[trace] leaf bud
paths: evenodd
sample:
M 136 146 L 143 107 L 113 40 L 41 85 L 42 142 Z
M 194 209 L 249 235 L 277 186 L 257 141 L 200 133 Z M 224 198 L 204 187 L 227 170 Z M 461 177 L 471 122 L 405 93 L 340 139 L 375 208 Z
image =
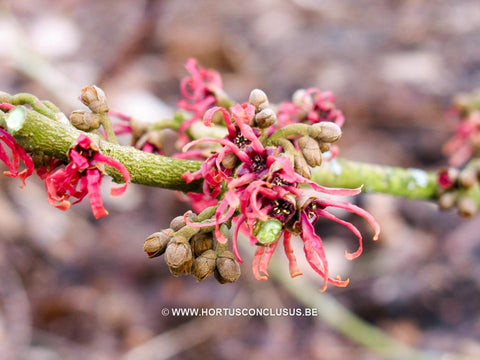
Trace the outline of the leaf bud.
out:
M 198 257 L 193 260 L 191 272 L 192 275 L 195 276 L 198 282 L 205 280 L 207 278 L 215 271 L 217 255 L 214 250 L 211 249 L 204 252 Z
M 213 249 L 214 242 L 213 239 L 213 234 L 211 233 L 198 233 L 193 236 L 190 242 L 194 256 L 197 257 L 201 255 L 203 253 L 208 250 Z
M 192 251 L 189 243 L 185 237 L 181 236 L 174 236 L 170 241 L 167 246 L 165 253 L 165 260 L 168 266 L 171 273 L 175 276 L 179 276 L 185 273 L 185 274 L 189 274 L 192 266 L 193 258 Z
M 151 258 L 159 256 L 163 254 L 170 240 L 174 233 L 172 229 L 164 229 L 164 230 L 154 233 L 147 237 L 145 241 L 143 246 L 143 250 L 147 253 L 148 257 Z
M 90 85 L 92 86 L 87 86 L 83 87 L 81 91 L 80 100 L 94 113 L 105 113 L 109 111 L 109 107 L 108 107 L 105 94 L 103 90 L 95 85 Z
M 298 145 L 302 152 L 307 164 L 313 167 L 320 165 L 322 161 L 322 158 L 320 148 L 318 142 L 312 138 L 308 136 L 302 136 L 298 141 Z
M 249 98 L 249 103 L 256 107 L 257 112 L 261 111 L 269 106 L 269 103 L 268 98 L 265 92 L 259 89 L 255 89 L 251 91 Z
M 180 215 L 171 220 L 170 224 L 170 228 L 175 232 L 179 230 L 185 226 L 186 224 L 185 220 L 183 215 Z
M 341 128 L 337 125 L 335 123 L 326 121 L 321 121 L 323 122 L 316 123 L 310 126 L 308 133 L 308 135 L 318 141 L 330 143 L 337 141 L 341 137 L 342 133 Z
M 311 171 L 306 161 L 303 156 L 297 154 L 294 158 L 294 168 L 297 173 L 304 177 L 308 179 L 310 179 L 311 175 Z
M 277 120 L 276 114 L 273 110 L 269 108 L 265 108 L 259 112 L 255 115 L 255 121 L 258 127 L 261 128 L 267 128 L 274 124 Z
M 73 126 L 80 130 L 85 131 L 89 131 L 97 129 L 100 127 L 100 115 L 86 111 L 78 110 L 74 110 L 70 115 L 70 121 Z
M 235 259 L 233 253 L 227 250 L 218 255 L 216 262 L 216 266 L 214 274 L 218 282 L 222 284 L 235 282 L 240 277 L 241 273 L 240 265 L 238 263 Z

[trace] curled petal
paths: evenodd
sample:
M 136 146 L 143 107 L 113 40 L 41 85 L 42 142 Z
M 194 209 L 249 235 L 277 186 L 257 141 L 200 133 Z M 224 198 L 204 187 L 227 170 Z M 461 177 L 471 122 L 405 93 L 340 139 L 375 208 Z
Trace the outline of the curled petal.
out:
M 268 246 L 262 257 L 261 261 L 259 265 L 259 271 L 263 273 L 268 277 L 269 276 L 268 271 L 268 267 L 272 256 L 278 244 L 278 238 L 277 241 L 276 241 Z
M 243 261 L 240 255 L 238 248 L 238 234 L 241 227 L 246 218 L 244 215 L 240 215 L 235 219 L 233 223 L 234 227 L 234 231 L 232 237 L 232 246 L 233 252 L 236 258 L 239 263 L 243 263 Z
M 319 210 L 315 213 L 318 215 L 334 221 L 340 224 L 345 226 L 350 230 L 356 235 L 358 239 L 359 245 L 358 249 L 353 253 L 349 253 L 345 250 L 345 256 L 348 260 L 352 260 L 360 256 L 363 251 L 363 243 L 362 236 L 358 228 L 349 222 L 340 219 L 326 211 L 322 210 Z
M 83 179 L 87 179 L 87 186 L 91 207 L 93 214 L 97 219 L 108 215 L 108 213 L 104 207 L 100 192 L 100 188 L 102 176 L 98 169 L 88 169 L 86 178 L 84 177 Z
M 265 247 L 261 246 L 258 246 L 256 250 L 252 264 L 252 270 L 254 275 L 257 280 L 268 280 L 268 277 L 264 275 L 260 274 L 260 265 L 262 258 L 263 255 L 265 251 Z
M 291 245 L 291 233 L 287 231 L 283 231 L 283 240 L 284 250 L 286 255 L 289 262 L 289 271 L 292 278 L 296 277 L 297 276 L 302 275 L 302 273 L 299 268 L 297 262 L 293 249 Z
M 304 249 L 306 258 L 310 265 L 318 274 L 324 278 L 324 283 L 321 292 L 325 291 L 328 283 L 330 283 L 336 286 L 343 287 L 347 286 L 350 280 L 343 280 L 339 277 L 334 279 L 329 276 L 329 272 L 328 261 L 323 246 L 322 240 L 315 234 L 313 226 L 309 221 L 305 212 L 302 212 L 301 217 L 303 230 L 301 235 L 304 242 Z
M 18 145 L 13 137 L 8 132 L 1 128 L 0 129 L 0 141 L 4 143 L 10 150 L 12 159 L 9 157 L 1 144 L 0 145 L 0 160 L 4 162 L 9 170 L 4 172 L 4 175 L 11 177 L 17 177 L 23 182 L 20 186 L 22 189 L 25 185 L 25 179 L 33 174 L 34 168 L 33 160 L 31 158 L 22 147 Z M 24 163 L 26 168 L 19 173 L 20 161 Z
M 96 153 L 93 158 L 95 161 L 105 163 L 105 164 L 114 168 L 120 172 L 125 181 L 123 185 L 116 187 L 112 187 L 110 192 L 111 196 L 120 196 L 125 192 L 127 187 L 130 182 L 130 175 L 126 167 L 120 162 L 110 157 L 104 155 L 100 153 Z
M 370 213 L 363 209 L 353 204 L 348 203 L 329 199 L 330 200 L 326 200 L 321 199 L 317 202 L 325 207 L 331 206 L 343 209 L 360 216 L 367 220 L 374 230 L 373 240 L 377 240 L 379 236 L 380 232 L 380 227 L 378 223 L 375 219 Z
M 244 152 L 239 149 L 236 145 L 227 139 L 221 138 L 204 138 L 202 139 L 195 140 L 185 145 L 182 149 L 183 152 L 185 152 L 193 146 L 201 143 L 208 142 L 215 142 L 220 144 L 227 148 L 232 152 L 242 161 L 246 163 L 250 164 L 252 161 L 248 155 Z

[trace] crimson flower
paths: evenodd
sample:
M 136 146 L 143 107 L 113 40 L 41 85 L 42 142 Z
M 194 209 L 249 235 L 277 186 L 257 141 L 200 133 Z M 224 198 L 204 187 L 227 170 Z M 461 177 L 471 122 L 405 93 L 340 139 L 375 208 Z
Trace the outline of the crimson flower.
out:
M 70 197 L 78 199 L 73 204 L 80 202 L 88 193 L 92 211 L 96 219 L 108 215 L 108 213 L 104 207 L 100 192 L 100 186 L 104 173 L 103 169 L 105 164 L 119 170 L 125 181 L 125 185 L 111 189 L 111 196 L 118 196 L 124 193 L 130 180 L 130 175 L 124 165 L 116 160 L 102 154 L 96 144 L 85 134 L 81 134 L 76 143 L 73 145 L 68 154 L 70 161 L 66 166 L 55 170 L 56 163 L 52 163 L 51 169 L 44 169 L 38 174 L 44 179 L 49 203 L 62 210 L 66 210 L 71 206 Z
M 223 146 L 208 158 L 197 172 L 184 174 L 183 178 L 188 183 L 204 177 L 204 197 L 196 196 L 196 201 L 201 201 L 204 206 L 216 204 L 216 209 L 211 221 L 196 223 L 190 220 L 187 212 L 184 217 L 187 224 L 193 227 L 215 227 L 215 236 L 220 243 L 225 243 L 227 239 L 220 230 L 222 224 L 232 223 L 234 230 L 232 238 L 233 251 L 238 261 L 242 262 L 237 246 L 239 230 L 242 230 L 249 238 L 252 245 L 258 245 L 253 262 L 253 272 L 256 278 L 262 280 L 267 279 L 268 274 L 267 267 L 272 256 L 281 238 L 288 261 L 291 277 L 301 275 L 290 240 L 303 241 L 305 256 L 310 265 L 324 280 L 323 291 L 329 283 L 339 286 L 346 286 L 349 281 L 330 277 L 328 263 L 321 238 L 314 232 L 314 225 L 321 216 L 346 226 L 358 237 L 359 248 L 353 253 L 346 253 L 346 259 L 353 259 L 359 256 L 363 249 L 361 233 L 354 225 L 338 218 L 326 210 L 331 207 L 344 209 L 365 218 L 375 230 L 374 240 L 380 232 L 377 222 L 368 212 L 354 205 L 329 198 L 328 195 L 350 196 L 359 194 L 362 189 L 345 189 L 324 187 L 296 173 L 289 158 L 281 153 L 278 148 L 264 147 L 259 138 L 261 132 L 250 126 L 255 115 L 255 106 L 248 104 L 238 104 L 230 108 L 230 112 L 223 108 L 215 107 L 205 112 L 204 123 L 209 127 L 213 115 L 218 111 L 222 112 L 229 134 L 222 139 L 201 139 L 193 141 L 184 147 L 184 152 L 193 146 L 206 142 L 214 142 Z M 263 230 L 267 226 L 272 226 L 274 230 Z M 265 231 L 270 234 L 264 236 Z
M 444 145 L 443 149 L 444 153 L 450 156 L 449 161 L 450 165 L 454 166 L 458 166 L 468 161 L 480 146 L 480 111 L 473 111 L 461 119 L 456 129 L 455 135 Z
M 25 187 L 25 179 L 34 173 L 34 165 L 31 158 L 22 147 L 18 145 L 14 138 L 6 131 L 0 127 L 0 160 L 6 164 L 8 170 L 4 171 L 4 175 L 11 177 L 18 177 L 22 181 L 21 188 Z M 20 165 L 22 161 L 26 168 L 20 171 Z M 4 148 L 4 145 L 10 150 L 11 158 Z
M 185 65 L 191 77 L 185 77 L 180 84 L 180 89 L 183 99 L 178 100 L 177 106 L 182 109 L 193 113 L 192 118 L 182 123 L 178 130 L 179 136 L 179 143 L 183 145 L 188 141 L 188 136 L 184 133 L 193 123 L 201 119 L 207 110 L 216 104 L 216 98 L 215 94 L 222 89 L 222 80 L 220 74 L 214 70 L 209 69 L 198 66 L 196 58 L 189 58 Z
M 292 123 L 302 122 L 306 120 L 311 123 L 317 123 L 323 121 L 330 121 L 335 123 L 341 127 L 344 122 L 344 117 L 341 111 L 335 108 L 335 97 L 333 93 L 328 91 L 323 92 L 316 88 L 308 88 L 308 89 L 300 91 L 295 102 L 284 102 L 280 105 L 277 116 L 278 118 L 278 125 L 282 127 Z

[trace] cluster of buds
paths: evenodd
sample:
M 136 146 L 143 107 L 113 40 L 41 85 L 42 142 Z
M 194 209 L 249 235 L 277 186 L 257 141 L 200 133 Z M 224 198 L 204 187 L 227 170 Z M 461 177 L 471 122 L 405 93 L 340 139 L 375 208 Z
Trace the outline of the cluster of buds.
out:
M 480 161 L 476 160 L 472 160 L 468 165 L 468 166 L 461 170 L 452 167 L 441 169 L 438 174 L 438 181 L 439 187 L 438 202 L 440 209 L 448 209 L 456 207 L 461 215 L 465 217 L 470 217 L 476 214 L 478 211 L 477 203 L 468 192 L 475 187 L 478 188 L 480 180 Z
M 213 274 L 217 281 L 222 284 L 235 282 L 240 277 L 240 267 L 233 253 L 226 248 L 223 244 L 218 243 L 215 239 L 214 233 L 208 229 L 193 228 L 186 224 L 184 216 L 179 216 L 172 220 L 169 228 L 152 234 L 145 240 L 143 248 L 149 258 L 153 258 L 163 255 L 166 263 L 171 273 L 175 276 L 179 276 L 185 274 L 192 274 L 199 282 L 204 280 Z
M 98 129 L 102 122 L 102 118 L 108 113 L 109 109 L 104 91 L 95 85 L 83 87 L 81 91 L 80 99 L 84 105 L 88 107 L 90 111 L 80 110 L 74 110 L 70 116 L 70 120 L 73 126 L 83 131 L 92 131 Z

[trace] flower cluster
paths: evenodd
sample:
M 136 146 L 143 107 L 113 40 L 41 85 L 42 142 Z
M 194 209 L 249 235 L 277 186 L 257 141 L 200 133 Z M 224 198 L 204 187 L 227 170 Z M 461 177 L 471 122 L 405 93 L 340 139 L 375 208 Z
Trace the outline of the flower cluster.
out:
M 223 248 L 231 237 L 233 253 L 237 262 L 242 263 L 238 245 L 240 231 L 246 235 L 252 245 L 257 247 L 252 267 L 255 278 L 262 280 L 267 279 L 269 262 L 278 244 L 282 241 L 289 264 L 290 273 L 293 278 L 301 274 L 293 249 L 292 241 L 302 241 L 306 259 L 310 265 L 324 280 L 322 290 L 326 289 L 328 283 L 345 287 L 349 281 L 331 277 L 322 239 L 314 231 L 315 223 L 321 218 L 332 220 L 347 227 L 358 239 L 358 249 L 352 253 L 346 253 L 346 259 L 353 259 L 359 256 L 363 249 L 361 233 L 353 224 L 338 218 L 330 212 L 328 208 L 341 208 L 365 218 L 374 229 L 374 240 L 378 237 L 379 227 L 374 218 L 366 211 L 355 205 L 334 199 L 334 196 L 351 196 L 359 194 L 361 190 L 324 187 L 310 180 L 310 166 L 320 165 L 323 153 L 331 149 L 331 144 L 340 138 L 343 115 L 334 105 L 333 94 L 310 88 L 297 95 L 297 101 L 280 105 L 278 113 L 271 107 L 264 91 L 253 89 L 248 103 L 238 103 L 230 107 L 216 106 L 210 86 L 206 86 L 208 72 L 199 70 L 191 59 L 187 64 L 191 74 L 182 84 L 183 89 L 189 88 L 198 90 L 189 95 L 190 103 L 188 109 L 194 113 L 194 119 L 203 118 L 204 125 L 209 127 L 222 122 L 228 131 L 224 138 L 201 138 L 184 145 L 185 158 L 192 157 L 204 152 L 207 144 L 211 152 L 196 172 L 187 172 L 182 176 L 186 183 L 203 179 L 203 193 L 188 193 L 194 213 L 190 211 L 183 216 L 184 225 L 181 236 L 172 230 L 162 246 L 150 236 L 145 243 L 145 250 L 151 257 L 162 254 L 166 247 L 192 242 L 199 230 L 211 234 L 217 245 Z M 180 273 L 194 273 L 193 266 L 197 258 L 187 253 Z M 166 261 L 174 275 L 180 274 L 166 257 Z M 187 102 L 181 101 L 182 105 L 187 109 Z M 214 77 L 218 87 L 222 83 Z M 202 281 L 206 276 L 196 277 Z
M 92 211 L 96 219 L 108 215 L 108 213 L 104 207 L 100 192 L 100 187 L 104 173 L 104 165 L 110 166 L 118 170 L 125 180 L 125 184 L 111 189 L 111 196 L 118 196 L 124 193 L 127 185 L 130 181 L 130 176 L 125 166 L 116 160 L 102 154 L 96 144 L 86 134 L 81 134 L 77 141 L 71 148 L 68 154 L 70 162 L 63 167 L 57 168 L 58 161 L 51 162 L 49 167 L 41 167 L 38 172 L 39 176 L 44 180 L 49 202 L 52 205 L 62 210 L 67 210 L 72 204 L 69 199 L 72 197 L 78 199 L 73 203 L 79 203 L 88 193 Z
M 480 147 L 480 111 L 474 111 L 469 113 L 460 119 L 460 122 L 457 127 L 455 135 L 443 146 L 444 153 L 450 156 L 449 161 L 452 166 L 457 166 L 461 165 L 470 159 Z
M 180 89 L 183 99 L 178 100 L 177 104 L 178 108 L 192 113 L 192 117 L 188 120 L 183 122 L 178 129 L 178 143 L 182 145 L 186 143 L 189 138 L 185 132 L 191 125 L 197 121 L 202 119 L 205 112 L 211 107 L 218 103 L 218 99 L 222 94 L 222 80 L 220 74 L 214 70 L 199 67 L 195 58 L 189 58 L 186 63 L 185 66 L 190 76 L 183 78 L 180 84 Z
M 478 208 L 474 199 L 466 193 L 480 183 L 480 162 L 476 160 L 470 162 L 468 166 L 461 170 L 453 167 L 440 169 L 437 179 L 439 187 L 438 194 L 438 203 L 441 209 L 449 209 L 455 206 L 458 210 L 460 215 L 466 217 L 470 217 L 474 215 L 478 212 Z
M 314 232 L 314 225 L 321 216 L 347 226 L 357 236 L 359 243 L 358 250 L 351 254 L 346 254 L 347 259 L 354 259 L 362 253 L 362 237 L 359 230 L 352 224 L 338 218 L 326 210 L 330 207 L 341 208 L 361 216 L 368 220 L 374 229 L 376 239 L 379 232 L 378 224 L 369 213 L 354 205 L 325 197 L 327 195 L 351 196 L 359 193 L 361 189 L 346 189 L 328 188 L 317 184 L 296 172 L 287 152 L 280 146 L 265 147 L 260 140 L 262 130 L 248 125 L 253 123 L 257 109 L 250 103 L 234 105 L 229 111 L 223 108 L 215 107 L 208 110 L 204 118 L 205 125 L 210 125 L 212 117 L 218 112 L 222 114 L 229 133 L 224 139 L 199 139 L 188 144 L 184 150 L 206 142 L 218 143 L 223 146 L 205 161 L 200 170 L 194 173 L 187 172 L 184 177 L 187 183 L 200 178 L 204 179 L 204 191 L 206 203 L 198 202 L 194 205 L 199 209 L 212 203 L 207 201 L 220 197 L 211 221 L 196 222 L 190 221 L 187 214 L 185 218 L 187 225 L 196 228 L 215 227 L 214 232 L 216 240 L 220 243 L 226 243 L 227 239 L 220 230 L 220 225 L 231 223 L 234 229 L 232 240 L 233 251 L 238 261 L 242 262 L 237 245 L 239 229 L 247 234 L 252 245 L 258 245 L 253 264 L 253 271 L 257 279 L 266 279 L 268 263 L 279 241 L 283 239 L 284 248 L 290 264 L 291 277 L 301 274 L 290 242 L 292 238 L 303 240 L 305 256 L 312 268 L 324 278 L 324 290 L 329 282 L 338 286 L 345 286 L 348 281 L 330 277 L 328 263 L 321 238 Z
M 278 110 L 278 126 L 282 127 L 292 123 L 306 122 L 315 123 L 323 121 L 331 121 L 341 127 L 344 122 L 344 117 L 341 111 L 336 108 L 335 103 L 335 97 L 333 93 L 328 91 L 323 92 L 316 88 L 299 89 L 293 96 L 293 101 L 281 103 Z
M 31 155 L 37 160 L 37 174 L 45 183 L 49 203 L 62 210 L 66 210 L 71 206 L 70 197 L 77 199 L 74 203 L 80 202 L 88 193 L 93 214 L 97 218 L 109 215 L 104 207 L 100 192 L 100 187 L 105 165 L 112 167 L 118 170 L 125 180 L 125 184 L 110 191 L 114 197 L 123 194 L 130 179 L 130 175 L 123 164 L 101 153 L 97 144 L 90 139 L 85 133 L 81 133 L 79 137 L 67 153 L 69 161 L 66 165 L 62 160 L 37 154 Z M 8 169 L 4 174 L 11 177 L 18 177 L 22 182 L 21 188 L 25 186 L 25 179 L 34 173 L 35 166 L 34 160 L 15 140 L 7 131 L 0 127 L 0 160 L 5 163 Z M 95 116 L 108 111 L 105 95 L 101 89 L 94 86 L 82 88 L 81 100 L 93 111 L 91 113 L 83 112 L 80 121 L 76 125 L 87 130 L 97 129 L 101 124 L 93 125 L 91 121 L 98 122 Z M 34 97 L 29 95 L 24 99 L 26 103 L 32 102 L 32 108 L 47 105 Z M 17 107 L 9 103 L 1 103 L 0 109 L 5 112 L 13 111 Z M 78 119 L 79 112 L 74 112 L 71 119 Z M 25 169 L 19 171 L 21 161 L 25 164 Z M 10 151 L 9 155 L 4 146 Z

